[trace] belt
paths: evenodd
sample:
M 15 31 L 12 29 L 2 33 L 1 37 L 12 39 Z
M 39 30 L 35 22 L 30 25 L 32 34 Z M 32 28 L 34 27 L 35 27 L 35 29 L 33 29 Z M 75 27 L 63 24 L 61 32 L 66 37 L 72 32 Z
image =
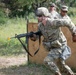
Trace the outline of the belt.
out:
M 43 39 L 43 42 L 53 42 L 55 40 L 57 39 L 51 40 L 53 39 Z

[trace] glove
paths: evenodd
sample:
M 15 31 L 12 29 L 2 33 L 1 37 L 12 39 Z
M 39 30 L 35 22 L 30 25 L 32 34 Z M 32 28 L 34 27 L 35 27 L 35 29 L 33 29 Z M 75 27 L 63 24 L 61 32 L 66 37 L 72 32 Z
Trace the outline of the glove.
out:
M 37 39 L 36 34 L 33 34 L 30 38 L 32 41 L 36 41 L 36 37 Z
M 34 32 L 31 31 L 30 33 L 30 37 L 33 37 Z
M 76 36 L 73 32 L 72 37 L 73 42 L 76 42 Z

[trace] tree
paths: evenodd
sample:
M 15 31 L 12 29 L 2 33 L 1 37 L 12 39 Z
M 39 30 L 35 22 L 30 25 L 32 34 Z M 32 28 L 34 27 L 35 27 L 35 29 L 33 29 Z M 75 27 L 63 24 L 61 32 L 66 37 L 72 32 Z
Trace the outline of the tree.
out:
M 21 15 L 23 16 L 29 14 L 30 12 L 34 12 L 34 14 L 37 8 L 42 6 L 47 7 L 48 7 L 50 2 L 56 3 L 58 6 L 58 7 L 63 4 L 65 4 L 69 6 L 76 6 L 76 0 L 0 0 L 2 2 L 6 5 L 6 9 L 7 8 L 11 11 L 9 15 L 11 16 L 12 14 L 12 16 Z

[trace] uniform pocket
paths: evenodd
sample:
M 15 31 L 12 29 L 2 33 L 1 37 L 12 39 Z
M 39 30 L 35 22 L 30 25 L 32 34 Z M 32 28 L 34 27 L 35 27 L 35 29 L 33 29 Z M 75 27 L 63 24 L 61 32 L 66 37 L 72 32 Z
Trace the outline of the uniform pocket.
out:
M 58 41 L 60 40 L 56 40 L 52 42 L 51 41 L 51 46 L 54 47 L 61 47 L 63 45 Z
M 64 60 L 68 59 L 71 55 L 71 50 L 68 46 L 64 46 L 66 47 L 64 48 L 61 56 Z

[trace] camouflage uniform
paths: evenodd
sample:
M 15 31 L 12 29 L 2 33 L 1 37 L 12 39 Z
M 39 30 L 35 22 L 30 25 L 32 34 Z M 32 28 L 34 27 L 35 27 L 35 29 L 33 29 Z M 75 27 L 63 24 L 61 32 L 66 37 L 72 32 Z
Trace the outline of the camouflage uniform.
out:
M 50 11 L 50 15 L 49 13 L 50 18 L 57 19 L 58 15 L 58 14 L 55 10 L 51 12 Z
M 58 13 L 58 18 L 61 19 L 66 19 L 71 21 L 70 17 L 67 15 L 68 9 L 68 7 L 64 5 L 61 7 L 61 11 L 66 11 L 66 15 L 62 16 L 61 12 L 59 15 Z
M 45 64 L 47 64 L 53 72 L 60 72 L 59 66 L 57 66 L 56 62 L 57 64 L 57 62 L 62 65 L 63 70 L 68 71 L 66 72 L 71 73 L 68 75 L 72 75 L 73 73 L 71 69 L 65 64 L 65 60 L 71 55 L 71 51 L 69 47 L 67 45 L 67 41 L 65 37 L 60 28 L 61 27 L 66 27 L 64 26 L 68 27 L 72 34 L 73 32 L 76 36 L 76 28 L 74 24 L 66 19 L 53 19 L 47 18 L 46 25 L 45 25 L 41 22 L 39 22 L 38 26 L 38 30 L 40 30 L 42 34 L 43 38 L 44 36 L 43 45 L 48 52 L 48 54 L 45 58 L 44 60 Z M 43 12 L 44 17 L 45 15 L 43 10 Z M 58 74 L 56 75 L 60 75 L 62 74 Z M 42 11 L 42 10 L 43 9 L 39 10 Z M 40 13 L 38 15 L 41 13 L 37 12 Z
M 73 23 L 70 18 L 67 14 L 68 11 L 68 7 L 64 5 L 61 7 L 61 11 L 67 11 L 63 13 L 66 13 L 66 15 L 62 16 L 61 12 L 59 15 L 58 13 L 58 18 L 61 19 L 67 19 L 65 20 L 70 21 L 71 25 L 73 25 Z M 58 65 L 60 68 L 60 70 L 65 70 L 65 72 L 67 71 L 71 71 L 69 72 L 73 73 L 71 69 L 66 65 L 64 65 L 65 63 L 63 60 L 61 61 L 60 61 Z M 66 55 L 64 54 L 68 55 L 68 54 L 65 53 L 68 53 L 66 50 L 63 55 L 64 56 Z M 68 47 L 70 51 L 69 55 L 72 54 L 71 53 L 71 51 L 69 47 Z M 66 56 L 68 57 L 70 56 L 68 56 Z M 61 65 L 62 63 L 63 65 Z M 66 59 L 67 59 L 67 58 L 66 57 Z M 64 63 L 64 64 L 63 64 L 63 63 Z
M 40 27 L 38 27 L 40 31 L 41 31 L 44 38 L 43 43 L 44 46 L 49 52 L 47 56 L 44 60 L 44 62 L 45 62 L 49 65 L 52 70 L 56 72 L 57 71 L 59 71 L 59 69 L 54 62 L 56 58 L 57 59 L 59 58 L 62 60 L 60 61 L 61 63 L 65 69 L 71 71 L 69 67 L 66 65 L 65 66 L 64 60 L 65 60 L 69 57 L 71 53 L 70 49 L 67 45 L 67 42 L 65 37 L 60 29 L 60 27 L 65 26 L 69 28 L 71 32 L 76 34 L 76 32 L 75 28 L 76 28 L 74 24 L 72 22 L 71 25 L 69 21 L 68 23 L 68 21 L 63 19 L 64 20 L 56 20 L 48 19 L 47 23 L 48 24 L 44 26 L 42 23 L 41 24 L 40 22 L 38 26 Z M 65 52 L 64 51 L 68 53 L 64 54 L 63 53 Z
M 50 3 L 50 7 L 54 9 L 50 11 L 49 9 L 50 15 L 49 13 L 50 18 L 55 19 L 57 19 L 58 15 L 59 15 L 57 11 L 56 10 L 56 5 L 54 3 Z

